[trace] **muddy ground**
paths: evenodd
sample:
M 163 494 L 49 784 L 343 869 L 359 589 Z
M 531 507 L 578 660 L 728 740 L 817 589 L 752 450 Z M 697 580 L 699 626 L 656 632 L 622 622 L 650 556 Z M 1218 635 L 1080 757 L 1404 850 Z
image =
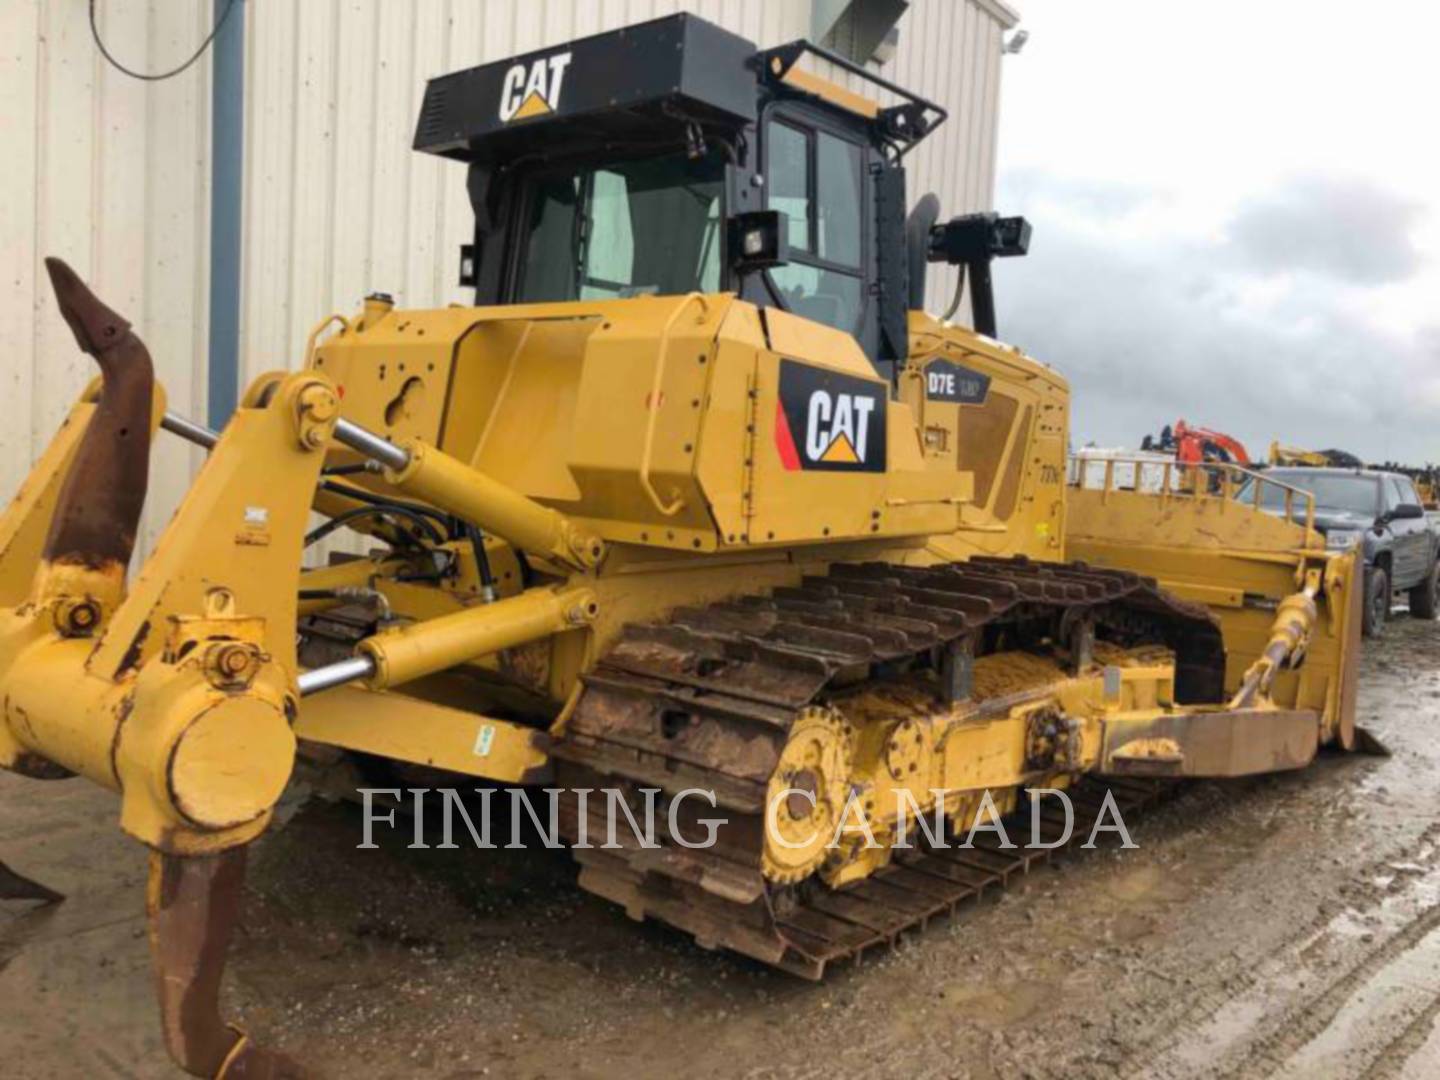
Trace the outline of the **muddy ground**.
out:
M 406 851 L 404 835 L 379 836 L 380 850 L 359 850 L 359 810 L 311 797 L 255 850 L 244 927 L 231 962 L 229 1003 L 258 1036 L 339 1077 L 979 1077 L 1440 1077 L 1440 627 L 1396 617 L 1382 643 L 1366 652 L 1360 717 L 1394 749 L 1392 758 L 1328 756 L 1306 773 L 1225 785 L 1199 784 L 1133 824 L 1139 850 L 1084 853 L 1036 871 L 1017 887 L 815 986 L 734 957 L 704 952 L 678 933 L 629 921 L 619 910 L 577 891 L 565 853 Z M 143 910 L 144 854 L 116 830 L 114 799 L 80 782 L 41 785 L 0 777 L 0 853 L 15 865 L 70 895 L 57 909 L 0 913 L 0 1074 L 15 1077 L 169 1077 L 153 1012 Z

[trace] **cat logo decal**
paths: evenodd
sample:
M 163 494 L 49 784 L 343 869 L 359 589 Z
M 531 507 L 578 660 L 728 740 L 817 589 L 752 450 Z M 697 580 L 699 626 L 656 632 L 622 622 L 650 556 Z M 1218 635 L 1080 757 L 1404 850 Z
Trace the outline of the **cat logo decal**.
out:
M 886 386 L 882 383 L 784 359 L 780 362 L 780 391 L 776 409 L 775 441 L 783 466 L 788 470 L 884 472 L 886 467 Z
M 547 57 L 542 57 L 528 63 L 517 63 L 507 70 L 502 83 L 498 113 L 502 123 L 554 113 L 559 109 L 565 74 L 572 57 L 571 52 L 567 51 Z

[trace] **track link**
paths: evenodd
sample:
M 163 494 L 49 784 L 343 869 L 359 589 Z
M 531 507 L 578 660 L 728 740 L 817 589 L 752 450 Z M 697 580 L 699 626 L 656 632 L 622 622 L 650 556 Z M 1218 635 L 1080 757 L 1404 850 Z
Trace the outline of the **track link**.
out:
M 984 657 L 1069 640 L 1075 626 L 1093 626 L 1104 639 L 1125 646 L 1162 644 L 1176 655 L 1178 696 L 1183 700 L 1217 700 L 1225 658 L 1218 627 L 1205 608 L 1173 599 L 1148 579 L 1126 572 L 1016 559 L 982 558 L 936 567 L 841 563 L 788 589 L 675 612 L 666 623 L 633 625 L 584 680 L 584 689 L 554 752 L 566 791 L 618 789 L 640 810 L 640 789 L 661 789 L 660 818 L 669 818 L 666 803 L 690 788 L 714 793 L 716 808 L 698 800 L 676 800 L 673 833 L 662 826 L 659 847 L 644 847 L 622 827 L 610 842 L 601 800 L 568 801 L 561 825 L 581 865 L 581 887 L 622 905 L 633 918 L 655 917 L 692 934 L 703 946 L 729 948 L 807 978 L 820 978 L 829 962 L 856 957 L 1008 881 L 1062 849 L 1000 848 L 998 837 L 984 833 L 971 848 L 911 849 L 854 886 L 832 890 L 813 877 L 796 885 L 778 885 L 761 874 L 766 791 L 792 726 L 803 713 L 879 681 L 898 680 L 943 694 L 945 659 L 959 645 L 977 658 L 970 700 L 976 713 L 1010 708 L 1018 688 L 1002 679 L 987 681 Z M 1103 802 L 1103 787 L 1085 782 L 1075 787 L 1076 836 L 1086 836 Z M 1140 782 L 1110 782 L 1120 812 L 1136 811 L 1158 796 L 1161 786 Z M 722 819 L 712 847 L 683 847 L 704 838 L 706 817 Z M 1041 819 L 1045 840 L 1060 836 L 1061 825 Z

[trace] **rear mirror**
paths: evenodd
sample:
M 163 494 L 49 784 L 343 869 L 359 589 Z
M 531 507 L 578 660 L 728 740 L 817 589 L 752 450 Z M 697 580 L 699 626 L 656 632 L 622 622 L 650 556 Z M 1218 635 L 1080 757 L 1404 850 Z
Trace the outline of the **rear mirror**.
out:
M 789 262 L 788 243 L 788 214 L 775 210 L 742 212 L 731 217 L 728 224 L 728 245 L 731 264 L 738 273 L 743 274 L 784 265 Z
M 1424 508 L 1417 504 L 1406 504 L 1402 503 L 1390 510 L 1382 513 L 1376 518 L 1375 527 L 1377 533 L 1393 521 L 1421 519 L 1425 517 Z

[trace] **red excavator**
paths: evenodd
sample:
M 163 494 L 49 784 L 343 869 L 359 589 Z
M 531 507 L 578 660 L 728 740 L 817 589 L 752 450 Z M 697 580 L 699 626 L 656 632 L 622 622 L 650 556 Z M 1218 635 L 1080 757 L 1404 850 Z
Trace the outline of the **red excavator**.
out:
M 1180 419 L 1173 427 L 1166 425 L 1158 437 L 1146 435 L 1142 441 L 1141 450 L 1165 453 L 1173 453 L 1179 463 L 1190 465 L 1212 462 L 1225 462 L 1242 466 L 1250 466 L 1252 461 L 1244 445 L 1233 436 L 1208 429 L 1191 427 Z

